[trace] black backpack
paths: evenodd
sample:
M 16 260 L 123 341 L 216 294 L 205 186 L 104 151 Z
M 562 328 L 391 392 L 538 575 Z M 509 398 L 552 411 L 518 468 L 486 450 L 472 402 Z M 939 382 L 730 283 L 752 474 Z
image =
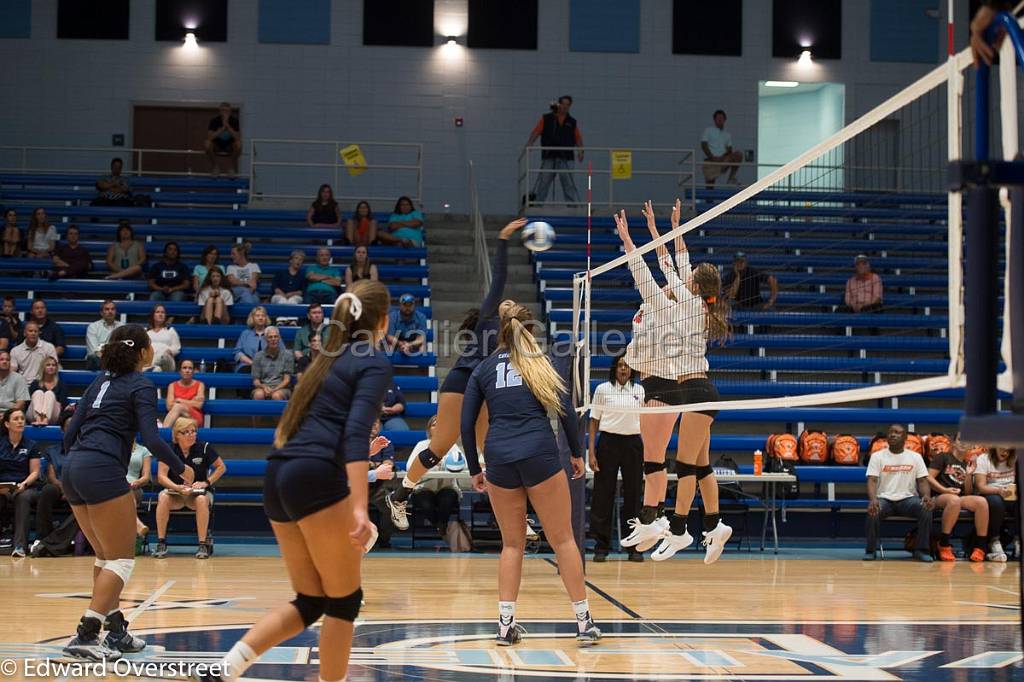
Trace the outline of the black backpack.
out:
M 69 514 L 65 519 L 44 538 L 33 552 L 33 556 L 46 557 L 56 557 L 69 555 L 73 553 L 75 538 L 79 531 L 79 526 L 73 514 Z

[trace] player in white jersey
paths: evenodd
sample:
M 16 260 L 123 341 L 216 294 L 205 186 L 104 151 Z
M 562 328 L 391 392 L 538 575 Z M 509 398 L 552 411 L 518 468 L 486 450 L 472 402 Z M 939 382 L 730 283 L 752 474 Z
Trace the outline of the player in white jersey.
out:
M 719 394 L 707 377 L 708 365 L 706 354 L 708 339 L 724 339 L 729 333 L 727 304 L 720 298 L 721 281 L 717 268 L 704 262 L 691 271 L 688 252 L 681 236 L 675 240 L 676 264 L 663 246 L 656 250 L 658 261 L 668 283 L 664 290 L 659 288 L 642 256 L 628 262 L 644 303 L 634 320 L 634 334 L 626 353 L 627 363 L 642 374 L 647 406 L 680 405 L 718 401 Z M 707 548 L 705 563 L 716 561 L 732 531 L 719 519 L 717 482 L 710 464 L 710 428 L 717 411 L 684 412 L 681 420 L 677 465 L 678 483 L 676 511 L 670 519 L 660 516 L 667 489 L 666 451 L 677 416 L 674 412 L 641 414 L 641 433 L 644 443 L 645 496 L 640 518 L 630 521 L 633 531 L 621 544 L 643 551 L 662 541 L 652 558 L 664 561 L 694 541 L 686 529 L 686 519 L 699 484 L 705 508 L 703 542 Z M 624 212 L 616 216 L 617 229 L 627 253 L 635 251 Z M 652 207 L 648 201 L 644 211 L 652 237 L 658 238 Z M 672 211 L 672 229 L 679 227 L 680 201 Z

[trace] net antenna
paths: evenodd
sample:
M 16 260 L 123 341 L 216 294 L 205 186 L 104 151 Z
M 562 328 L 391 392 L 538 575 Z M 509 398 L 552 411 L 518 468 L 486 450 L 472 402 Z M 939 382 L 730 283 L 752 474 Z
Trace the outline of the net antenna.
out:
M 739 216 L 748 216 L 747 223 L 763 233 L 780 231 L 779 223 L 761 219 L 760 213 L 780 215 L 805 228 L 817 219 L 799 211 L 813 202 L 825 215 L 845 216 L 842 192 L 879 169 L 856 167 L 860 148 L 875 141 L 882 122 L 902 121 L 903 126 L 927 128 L 926 133 L 918 136 L 919 146 L 940 144 L 941 134 L 946 134 L 946 149 L 935 154 L 924 169 L 909 169 L 914 172 L 927 172 L 939 178 L 927 191 L 947 193 L 946 222 L 945 272 L 929 279 L 944 282 L 948 315 L 943 333 L 948 361 L 928 377 L 814 392 L 780 395 L 778 390 L 760 397 L 672 406 L 620 409 L 611 411 L 672 412 L 710 410 L 734 410 L 813 406 L 883 399 L 964 387 L 967 371 L 964 352 L 963 253 L 962 197 L 943 178 L 943 171 L 949 160 L 962 158 L 962 141 L 965 128 L 964 72 L 973 62 L 969 48 L 955 53 L 950 45 L 948 60 L 818 144 L 716 204 L 684 224 L 638 246 L 632 254 L 622 254 L 601 263 L 597 258 L 586 271 L 573 275 L 574 309 L 574 338 L 578 340 L 577 350 L 587 361 L 601 357 L 590 348 L 602 334 L 595 333 L 592 309 L 595 292 L 605 293 L 599 287 L 610 282 L 624 282 L 628 277 L 628 261 L 639 256 L 653 264 L 656 249 L 663 245 L 671 249 L 674 238 L 700 230 L 698 239 L 713 235 L 729 235 Z M 798 284 L 809 288 L 817 285 L 810 267 Z M 581 410 L 589 407 L 588 391 L 583 391 Z M 738 322 L 754 330 L 760 322 Z M 934 91 L 947 84 L 946 98 Z M 608 316 L 596 314 L 597 321 L 611 321 Z M 913 147 L 914 140 L 902 140 L 904 147 Z M 975 122 L 980 124 L 984 117 L 975 111 Z M 736 316 L 740 319 L 756 319 L 757 315 Z M 786 190 L 798 198 L 782 198 Z M 821 159 L 830 159 L 830 165 L 821 165 Z M 891 204 L 901 204 L 898 194 Z M 629 328 L 624 318 L 618 326 Z

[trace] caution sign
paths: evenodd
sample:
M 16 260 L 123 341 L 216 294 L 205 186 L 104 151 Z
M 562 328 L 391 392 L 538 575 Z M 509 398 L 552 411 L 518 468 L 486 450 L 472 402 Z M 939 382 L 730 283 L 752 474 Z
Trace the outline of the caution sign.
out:
M 629 150 L 611 150 L 611 175 L 613 179 L 620 180 L 627 180 L 632 178 L 632 152 Z
M 338 152 L 348 170 L 349 176 L 356 176 L 360 175 L 368 170 L 366 159 L 360 147 L 356 144 L 352 144 L 343 148 Z

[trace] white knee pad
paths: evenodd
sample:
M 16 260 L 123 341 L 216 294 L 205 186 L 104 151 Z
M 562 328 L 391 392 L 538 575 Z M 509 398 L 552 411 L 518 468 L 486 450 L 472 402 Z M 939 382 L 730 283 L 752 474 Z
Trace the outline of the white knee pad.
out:
M 110 571 L 119 577 L 124 584 L 127 584 L 133 571 L 135 564 L 135 559 L 116 559 L 114 560 L 109 560 L 105 562 L 104 570 Z

